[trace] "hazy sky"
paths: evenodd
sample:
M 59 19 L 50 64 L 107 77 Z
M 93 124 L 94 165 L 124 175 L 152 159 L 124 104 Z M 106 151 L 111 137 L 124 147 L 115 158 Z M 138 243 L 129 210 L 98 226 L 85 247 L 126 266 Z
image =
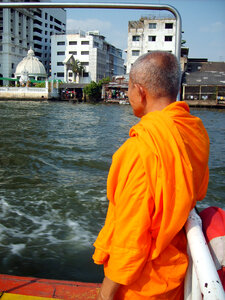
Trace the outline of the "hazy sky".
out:
M 225 61 L 225 0 L 168 0 L 164 1 L 160 0 L 152 0 L 130 1 L 126 0 L 122 1 L 111 1 L 107 0 L 103 1 L 81 1 L 75 1 L 81 3 L 93 2 L 116 3 L 131 3 L 166 4 L 174 6 L 180 13 L 182 20 L 182 29 L 184 33 L 182 38 L 187 41 L 185 46 L 189 47 L 189 57 L 207 58 L 211 61 Z M 147 16 L 154 13 L 154 11 L 139 10 L 116 10 L 94 9 L 67 9 L 67 29 L 72 30 L 99 30 L 101 34 L 105 36 L 107 41 L 124 51 L 127 47 L 128 20 L 137 20 L 142 16 Z M 156 16 L 163 13 L 156 10 Z M 59 0 L 54 0 L 51 2 L 64 2 Z M 64 1 L 68 3 L 73 1 Z

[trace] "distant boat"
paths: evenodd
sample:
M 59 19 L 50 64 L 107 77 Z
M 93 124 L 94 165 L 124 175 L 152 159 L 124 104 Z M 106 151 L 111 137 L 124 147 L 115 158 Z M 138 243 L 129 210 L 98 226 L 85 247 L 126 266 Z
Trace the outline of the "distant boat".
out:
M 129 101 L 130 100 L 125 99 L 123 100 L 119 100 L 119 104 L 124 105 L 130 104 Z

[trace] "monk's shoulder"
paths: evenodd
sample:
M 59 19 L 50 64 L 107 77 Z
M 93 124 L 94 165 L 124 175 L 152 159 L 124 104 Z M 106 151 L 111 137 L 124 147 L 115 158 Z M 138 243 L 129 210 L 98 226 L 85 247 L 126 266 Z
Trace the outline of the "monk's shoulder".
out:
M 113 159 L 116 160 L 122 160 L 127 161 L 136 160 L 139 155 L 137 138 L 135 137 L 131 137 L 127 139 L 115 153 L 113 156 Z

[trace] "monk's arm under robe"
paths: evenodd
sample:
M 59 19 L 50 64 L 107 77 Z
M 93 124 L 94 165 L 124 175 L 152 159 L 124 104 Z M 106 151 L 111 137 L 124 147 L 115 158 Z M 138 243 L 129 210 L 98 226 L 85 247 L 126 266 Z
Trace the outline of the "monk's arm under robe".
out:
M 114 156 L 111 168 L 109 173 L 107 186 L 108 196 L 110 202 L 105 225 L 99 235 L 94 245 L 96 249 L 93 257 L 95 262 L 100 264 L 104 263 L 104 267 L 105 275 L 110 279 L 121 284 L 126 285 L 132 283 L 140 276 L 142 269 L 148 258 L 151 245 L 151 231 L 150 233 L 151 222 L 150 215 L 153 208 L 150 193 L 147 184 L 143 165 L 138 153 L 135 138 L 131 138 L 118 150 Z M 152 158 L 153 169 L 154 169 L 155 159 L 154 154 Z

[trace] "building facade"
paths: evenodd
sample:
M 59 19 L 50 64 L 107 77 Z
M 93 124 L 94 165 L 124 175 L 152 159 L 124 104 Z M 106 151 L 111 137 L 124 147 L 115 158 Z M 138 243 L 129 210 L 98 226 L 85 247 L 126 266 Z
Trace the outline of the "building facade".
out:
M 36 9 L 34 13 L 33 37 L 34 44 L 33 47 L 36 56 L 38 57 L 45 67 L 47 73 L 50 77 L 51 71 L 51 35 L 58 33 L 62 33 L 62 34 L 66 32 L 66 13 L 65 9 L 57 8 L 46 8 L 42 9 Z
M 193 58 L 189 59 L 183 76 L 182 89 L 182 99 L 186 101 L 191 105 L 215 105 L 219 104 L 221 105 L 225 105 L 225 62 L 210 62 L 206 59 Z
M 15 69 L 17 65 L 23 58 L 27 53 L 28 49 L 33 46 L 33 30 L 34 14 L 33 10 L 25 9 L 18 9 L 0 9 L 0 77 L 5 77 L 10 78 L 14 76 Z
M 66 28 L 66 11 L 62 9 L 37 9 L 5 8 L 0 10 L 0 77 L 10 78 L 14 77 L 15 70 L 17 65 L 26 55 L 31 46 L 35 53 L 44 65 L 48 74 L 50 73 L 51 49 L 51 42 L 50 38 L 51 34 L 58 32 L 65 32 Z M 28 0 L 16 0 L 13 2 L 43 2 L 43 0 L 36 1 Z M 9 0 L 5 0 L 5 2 L 10 2 Z
M 121 50 L 106 42 L 105 37 L 101 35 L 98 31 L 90 32 L 84 32 L 80 31 L 76 33 L 64 35 L 52 35 L 51 40 L 52 72 L 52 78 L 59 79 L 65 82 L 70 82 L 74 81 L 74 74 L 67 66 L 72 55 L 72 60 L 78 60 L 84 68 L 84 69 L 79 79 L 79 83 L 89 83 L 93 81 L 97 82 L 105 77 L 124 74 L 124 60 L 122 57 L 122 50 Z
M 159 50 L 175 53 L 176 24 L 176 20 L 171 18 L 163 19 L 146 18 L 142 18 L 137 21 L 130 21 L 128 25 L 128 37 L 127 60 L 127 73 L 129 73 L 132 65 L 137 58 L 143 54 L 149 52 Z

